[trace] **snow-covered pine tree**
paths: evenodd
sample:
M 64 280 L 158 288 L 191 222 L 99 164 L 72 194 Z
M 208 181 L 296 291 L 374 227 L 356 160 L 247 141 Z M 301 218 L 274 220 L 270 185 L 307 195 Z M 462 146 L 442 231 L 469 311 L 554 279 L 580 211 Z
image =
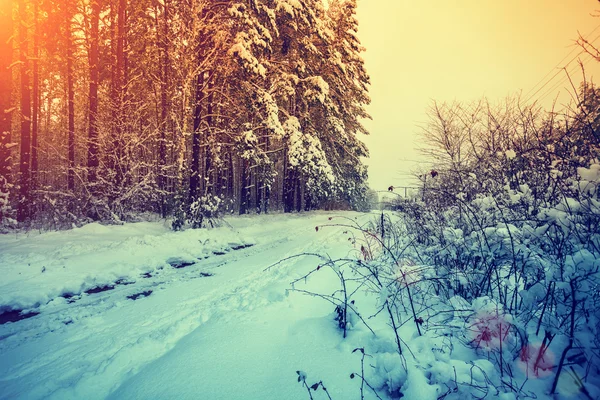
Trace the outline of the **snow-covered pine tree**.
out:
M 337 179 L 338 199 L 355 208 L 361 208 L 366 204 L 367 188 L 367 171 L 361 159 L 368 156 L 368 150 L 358 135 L 368 133 L 361 121 L 370 117 L 365 108 L 371 102 L 367 91 L 370 82 L 361 53 L 365 50 L 358 38 L 358 21 L 356 17 L 356 0 L 335 0 L 330 3 L 326 16 L 326 22 L 329 38 L 329 46 L 322 66 L 323 76 L 329 85 L 329 97 L 330 101 L 325 109 L 326 113 L 321 120 L 322 126 L 320 130 L 325 132 L 323 144 Z

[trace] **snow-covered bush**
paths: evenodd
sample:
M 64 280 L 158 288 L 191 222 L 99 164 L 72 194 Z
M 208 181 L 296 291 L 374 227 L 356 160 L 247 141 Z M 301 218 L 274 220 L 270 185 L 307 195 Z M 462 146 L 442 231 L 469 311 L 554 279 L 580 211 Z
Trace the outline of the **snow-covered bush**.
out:
M 10 196 L 11 186 L 8 181 L 6 177 L 0 175 L 0 231 L 6 228 L 16 225 L 15 215 L 10 202 Z
M 220 226 L 223 213 L 223 203 L 222 198 L 215 196 L 210 196 L 206 195 L 200 197 L 187 206 L 182 202 L 176 209 L 171 225 L 172 229 L 176 231 L 185 229 L 187 227 L 194 229 L 200 228 L 215 227 Z
M 398 215 L 383 215 L 367 227 L 348 222 L 348 233 L 356 251 L 347 259 L 332 262 L 344 275 L 343 292 L 355 299 L 360 289 L 373 296 L 377 313 L 362 316 L 360 325 L 374 334 L 361 344 L 373 357 L 372 368 L 364 377 L 375 390 L 391 397 L 460 399 L 466 397 L 530 398 L 559 393 L 594 398 L 600 395 L 600 162 L 600 140 L 587 122 L 596 120 L 577 111 L 558 120 L 553 114 L 546 117 L 538 110 L 509 103 L 501 107 L 438 107 L 429 134 L 436 166 L 421 176 L 421 192 L 409 201 L 397 202 Z M 385 320 L 386 329 L 379 328 L 377 320 Z
M 598 338 L 598 288 L 600 284 L 600 205 L 597 188 L 600 181 L 600 142 L 581 120 L 585 112 L 579 109 L 559 120 L 553 113 L 546 118 L 537 109 L 517 107 L 510 102 L 499 111 L 490 111 L 491 107 L 436 106 L 435 121 L 426 132 L 430 146 L 429 154 L 436 159 L 435 171 L 421 175 L 422 187 L 420 196 L 413 202 L 399 207 L 415 256 L 433 268 L 434 274 L 443 284 L 437 294 L 444 300 L 460 297 L 468 304 L 474 304 L 484 297 L 493 307 L 493 314 L 468 319 L 468 327 L 476 335 L 463 341 L 493 361 L 503 379 L 503 387 L 514 389 L 531 376 L 545 380 L 545 391 L 554 393 L 561 390 L 559 379 L 580 348 L 585 355 L 569 366 L 569 373 L 585 376 L 577 390 L 583 393 L 598 386 L 600 380 Z M 507 332 L 500 329 L 488 319 L 506 321 Z M 473 115 L 473 110 L 483 110 L 488 114 Z M 515 368 L 514 360 L 518 360 L 522 368 Z
M 192 228 L 214 227 L 219 225 L 219 221 L 222 215 L 221 210 L 222 199 L 217 196 L 206 196 L 206 195 L 199 198 L 191 204 L 189 208 L 188 221 Z
M 507 355 L 520 342 L 509 316 L 495 317 L 497 303 L 486 297 L 477 299 L 471 303 L 458 296 L 448 298 L 445 294 L 446 281 L 435 276 L 435 268 L 419 262 L 406 229 L 398 219 L 388 214 L 363 227 L 351 219 L 331 222 L 336 226 L 343 225 L 355 250 L 346 258 L 334 260 L 322 257 L 323 263 L 308 274 L 296 280 L 294 286 L 327 267 L 340 277 L 340 289 L 331 295 L 322 293 L 307 293 L 336 304 L 336 322 L 344 321 L 344 305 L 354 321 L 343 335 L 348 340 L 361 340 L 354 352 L 359 350 L 362 355 L 361 372 L 352 374 L 351 378 L 358 376 L 361 380 L 361 397 L 367 389 L 381 398 L 396 398 L 404 396 L 425 399 L 497 396 L 511 390 L 502 387 L 501 374 L 488 359 L 495 359 L 498 354 Z M 354 298 L 361 297 L 362 314 L 358 312 Z M 365 368 L 365 357 L 369 357 L 368 365 L 372 368 Z M 496 348 L 506 346 L 500 354 Z
M 33 227 L 45 230 L 57 230 L 70 229 L 74 227 L 79 226 L 88 221 L 82 214 L 80 209 L 81 203 L 69 193 L 54 192 L 42 189 L 36 192 L 35 200 L 32 207 L 36 216 Z

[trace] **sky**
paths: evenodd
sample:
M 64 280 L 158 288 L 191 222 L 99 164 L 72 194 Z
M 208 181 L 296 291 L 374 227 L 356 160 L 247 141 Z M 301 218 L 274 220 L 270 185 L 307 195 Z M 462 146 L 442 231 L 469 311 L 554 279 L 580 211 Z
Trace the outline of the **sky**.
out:
M 485 96 L 492 101 L 500 100 L 511 94 L 519 93 L 526 94 L 533 88 L 532 95 L 544 83 L 580 52 L 574 43 L 580 33 L 600 44 L 600 17 L 594 17 L 600 9 L 598 0 L 451 0 L 441 1 L 389 0 L 358 0 L 359 37 L 366 50 L 362 55 L 371 78 L 370 94 L 372 101 L 368 108 L 373 120 L 364 122 L 371 134 L 363 139 L 370 150 L 370 158 L 365 161 L 369 167 L 369 183 L 374 190 L 384 190 L 390 186 L 414 186 L 413 172 L 418 168 L 428 168 L 418 152 L 420 126 L 427 120 L 426 108 L 433 101 L 473 101 Z M 556 94 L 560 91 L 559 103 L 564 104 L 568 99 L 568 82 L 560 84 L 561 79 L 566 76 L 562 71 L 533 98 L 549 108 Z M 586 68 L 586 76 L 596 82 L 600 81 L 600 63 L 581 55 Z M 582 79 L 575 59 L 566 69 L 574 69 L 573 79 L 579 83 Z M 544 98 L 540 98 L 555 86 Z

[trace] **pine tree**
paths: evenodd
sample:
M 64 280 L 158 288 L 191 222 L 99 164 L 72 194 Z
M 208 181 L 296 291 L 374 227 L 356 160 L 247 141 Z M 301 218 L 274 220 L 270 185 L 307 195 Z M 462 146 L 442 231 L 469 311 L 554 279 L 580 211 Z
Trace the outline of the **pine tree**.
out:
M 341 198 L 356 208 L 357 202 L 364 202 L 367 194 L 367 171 L 360 158 L 368 156 L 368 150 L 357 136 L 361 134 L 369 134 L 360 121 L 370 118 L 364 107 L 370 103 L 368 93 L 369 77 L 365 69 L 364 62 L 360 54 L 364 50 L 357 36 L 358 24 L 356 17 L 356 0 L 332 0 L 327 15 L 327 24 L 329 28 L 331 45 L 325 58 L 327 62 L 323 67 L 325 79 L 329 82 L 331 103 L 322 128 L 329 133 L 324 145 L 327 154 L 333 156 L 331 161 L 338 179 Z

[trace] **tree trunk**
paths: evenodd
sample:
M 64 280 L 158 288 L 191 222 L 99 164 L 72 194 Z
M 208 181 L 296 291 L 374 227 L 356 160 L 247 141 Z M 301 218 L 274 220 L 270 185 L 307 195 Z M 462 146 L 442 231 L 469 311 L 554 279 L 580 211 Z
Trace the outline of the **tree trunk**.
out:
M 91 6 L 92 6 L 90 38 L 90 48 L 89 59 L 90 73 L 89 96 L 88 124 L 88 158 L 87 162 L 88 170 L 88 183 L 93 184 L 96 182 L 99 163 L 98 154 L 98 129 L 97 124 L 98 102 L 99 70 L 99 21 L 100 9 L 99 0 L 93 0 Z
M 40 96 L 39 85 L 39 33 L 38 10 L 39 6 L 37 0 L 34 3 L 34 27 L 33 50 L 33 85 L 32 89 L 33 93 L 32 122 L 31 142 L 32 147 L 31 162 L 31 185 L 34 190 L 38 184 L 38 147 L 39 125 Z
M 294 195 L 294 171 L 290 167 L 287 158 L 287 152 L 289 151 L 285 148 L 284 155 L 284 161 L 283 173 L 284 179 L 283 181 L 282 200 L 284 207 L 284 212 L 289 213 L 293 211 Z
M 201 174 L 200 165 L 200 155 L 201 149 L 200 144 L 200 140 L 202 116 L 202 103 L 204 79 L 204 72 L 199 72 L 197 77 L 195 99 L 194 105 L 193 124 L 192 151 L 192 159 L 189 186 L 189 199 L 190 203 L 196 199 L 200 188 L 200 178 Z
M 122 14 L 123 18 L 122 31 L 122 52 L 121 52 L 123 59 L 122 63 L 121 118 L 121 131 L 129 134 L 134 128 L 131 123 L 133 119 L 129 117 L 130 113 L 134 111 L 130 106 L 132 97 L 128 87 L 130 80 L 129 55 L 129 38 L 127 34 L 128 28 L 128 19 L 129 15 L 126 5 L 126 1 L 123 1 L 123 9 Z M 133 173 L 127 173 L 132 171 L 132 163 L 133 159 L 132 148 L 128 139 L 127 140 L 121 139 L 119 148 L 120 150 L 119 158 L 120 162 L 121 181 L 125 183 L 126 187 L 131 187 L 138 177 Z
M 304 185 L 304 203 L 305 201 L 304 209 L 305 211 L 309 211 L 311 210 L 313 206 L 312 197 L 310 193 L 307 193 L 307 190 L 305 182 Z
M 21 109 L 20 128 L 21 132 L 20 155 L 20 166 L 19 170 L 20 178 L 20 183 L 19 204 L 17 218 L 19 222 L 25 221 L 29 216 L 30 194 L 29 196 L 30 184 L 30 160 L 31 138 L 31 101 L 27 51 L 28 38 L 27 37 L 27 14 L 25 0 L 18 0 L 19 14 L 19 40 L 21 92 L 21 96 L 20 101 Z
M 157 38 L 161 50 L 160 65 L 161 80 L 160 91 L 161 102 L 159 127 L 160 131 L 159 146 L 158 175 L 158 188 L 162 191 L 166 191 L 166 182 L 164 169 L 167 163 L 166 150 L 166 138 L 168 111 L 167 93 L 169 82 L 169 64 L 168 43 L 169 21 L 169 0 L 164 0 L 163 13 L 162 36 Z M 161 213 L 164 219 L 167 213 L 165 194 L 161 195 Z M 157 33 L 160 31 L 157 27 Z
M 248 161 L 244 157 L 242 160 L 241 170 L 240 189 L 240 202 L 239 213 L 240 215 L 247 214 L 248 210 L 248 205 L 249 197 L 248 188 L 249 184 L 248 179 Z
M 271 192 L 269 186 L 265 186 L 264 191 L 263 210 L 266 215 L 269 211 L 270 201 Z
M 274 162 L 269 166 L 264 169 L 269 168 L 269 180 L 264 186 L 263 210 L 265 214 L 269 212 L 269 209 L 271 192 L 270 188 L 274 183 L 274 179 L 271 173 L 271 168 L 275 168 L 275 164 Z M 265 139 L 265 153 L 268 153 L 270 149 L 270 140 L 268 136 Z M 267 173 L 266 169 L 264 172 Z
M 301 183 L 302 179 L 300 174 L 298 171 L 296 174 L 295 185 L 296 199 L 295 208 L 298 213 L 302 210 L 303 188 Z
M 256 212 L 259 214 L 263 211 L 263 192 L 264 182 L 262 178 L 264 170 L 264 166 L 257 166 L 256 168 L 257 170 L 255 174 L 255 187 L 256 195 L 255 193 L 256 201 Z
M 0 10 L 0 201 L 4 201 L 8 202 L 8 197 L 11 166 L 10 150 L 8 148 L 11 138 L 11 118 L 12 114 L 11 110 L 12 74 L 10 68 L 12 61 L 12 43 L 10 39 L 13 34 L 12 27 L 12 2 L 7 1 L 1 3 Z M 4 217 L 4 207 L 0 206 L 0 223 Z
M 109 99 L 112 119 L 111 124 L 111 132 L 113 144 L 114 145 L 116 141 L 117 120 L 118 115 L 117 112 L 118 103 L 117 98 L 118 93 L 117 86 L 116 46 L 117 38 L 117 16 L 118 12 L 115 12 L 116 5 L 111 1 L 109 16 L 110 25 L 109 27 L 110 45 L 110 74 L 111 78 L 110 83 L 110 94 Z M 109 170 L 114 171 L 116 168 L 115 148 L 111 149 L 105 147 L 104 152 L 104 157 L 107 158 L 107 166 Z
M 73 192 L 74 188 L 75 149 L 74 104 L 74 90 L 73 67 L 73 55 L 71 31 L 71 17 L 70 13 L 67 13 L 65 25 L 66 47 L 67 75 L 67 97 L 68 119 L 68 190 Z
M 227 188 L 226 190 L 227 198 L 233 201 L 235 198 L 234 182 L 235 178 L 234 167 L 233 156 L 233 152 L 230 147 L 228 150 L 228 159 L 229 163 L 227 178 Z M 230 210 L 233 211 L 233 205 Z
M 123 98 L 124 55 L 125 23 L 125 16 L 126 0 L 118 0 L 115 30 L 115 18 L 114 11 L 111 7 L 111 46 L 113 51 L 115 63 L 113 64 L 112 76 L 111 99 L 113 103 L 112 111 L 113 127 L 112 137 L 113 151 L 113 156 L 109 166 L 115 172 L 114 181 L 114 185 L 121 185 L 123 173 L 121 164 L 122 152 L 122 138 L 123 106 Z
M 247 208 L 248 212 L 253 210 L 256 211 L 257 203 L 255 187 L 256 189 L 256 165 L 249 165 L 248 172 L 248 190 L 247 194 L 248 198 L 248 204 Z
M 206 181 L 205 192 L 204 190 L 205 195 L 210 195 L 214 194 L 214 181 L 212 159 L 213 144 L 212 131 L 213 117 L 212 119 L 213 107 L 213 102 L 214 100 L 212 83 L 210 81 L 208 87 L 208 94 L 206 116 L 206 124 L 205 147 L 205 165 L 204 172 Z
M 126 10 L 127 0 L 119 0 L 118 9 L 117 37 L 116 60 L 116 65 L 115 84 L 117 92 L 117 109 L 118 117 L 116 121 L 115 140 L 116 162 L 116 184 L 122 183 L 123 177 L 122 161 L 123 155 L 122 126 L 124 118 L 124 92 L 125 60 L 124 46 L 125 44 L 125 28 Z

